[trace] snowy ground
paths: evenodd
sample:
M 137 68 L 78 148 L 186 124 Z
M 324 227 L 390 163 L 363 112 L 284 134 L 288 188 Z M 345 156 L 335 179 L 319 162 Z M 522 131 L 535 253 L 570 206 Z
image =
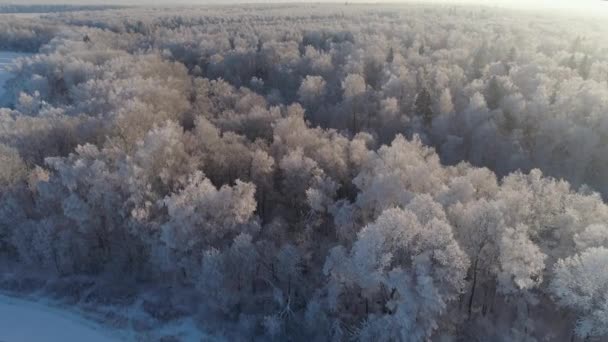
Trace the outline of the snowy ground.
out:
M 56 342 L 73 341 L 104 342 L 123 341 L 118 336 L 114 336 L 106 329 L 73 313 L 39 303 L 8 297 L 0 295 L 0 342 L 34 342 L 41 341 Z
M 0 51 L 0 97 L 2 97 L 4 90 L 4 85 L 6 81 L 10 78 L 11 74 L 7 71 L 7 67 L 13 62 L 13 60 L 19 57 L 24 57 L 30 54 L 12 52 Z

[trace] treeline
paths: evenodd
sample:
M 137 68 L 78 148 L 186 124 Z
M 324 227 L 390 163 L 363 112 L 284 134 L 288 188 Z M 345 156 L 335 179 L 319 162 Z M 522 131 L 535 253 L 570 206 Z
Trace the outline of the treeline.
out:
M 49 43 L 58 33 L 59 24 L 40 20 L 32 20 L 7 16 L 0 21 L 0 51 L 19 52 L 37 53 L 42 46 Z
M 7 93 L 7 107 L 0 110 L 0 259 L 7 270 L 3 284 L 38 275 L 52 293 L 72 293 L 76 301 L 139 306 L 134 298 L 155 298 L 154 310 L 143 304 L 150 327 L 183 316 L 194 317 L 204 331 L 225 340 L 364 341 L 417 341 L 449 339 L 506 341 L 563 340 L 603 340 L 608 332 L 608 208 L 601 198 L 607 191 L 606 115 L 608 92 L 605 28 L 597 23 L 465 7 L 387 7 L 302 5 L 297 7 L 208 8 L 201 12 L 126 10 L 124 16 L 64 14 L 48 21 L 59 28 L 34 57 L 17 62 Z M 104 294 L 98 290 L 113 283 L 122 285 Z
M 95 11 L 102 10 L 126 8 L 126 6 L 95 5 L 74 5 L 52 4 L 33 4 L 29 5 L 23 4 L 0 4 L 0 13 L 9 13 L 13 14 L 22 13 L 57 13 L 61 12 L 84 11 Z

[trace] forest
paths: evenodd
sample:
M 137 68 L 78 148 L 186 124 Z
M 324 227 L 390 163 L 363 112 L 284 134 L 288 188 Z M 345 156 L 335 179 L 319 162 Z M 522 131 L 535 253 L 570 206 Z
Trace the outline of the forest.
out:
M 211 341 L 560 341 L 587 342 L 608 340 L 608 127 L 608 28 L 606 18 L 456 5 L 257 4 L 253 5 L 170 8 L 57 7 L 40 16 L 3 16 L 0 22 L 0 50 L 33 54 L 13 61 L 0 105 L 0 292 L 45 296 L 85 310 L 108 326 L 135 330 L 139 341 L 189 341 L 177 331 L 162 328 L 187 319 Z M 7 12 L 32 12 L 12 6 Z

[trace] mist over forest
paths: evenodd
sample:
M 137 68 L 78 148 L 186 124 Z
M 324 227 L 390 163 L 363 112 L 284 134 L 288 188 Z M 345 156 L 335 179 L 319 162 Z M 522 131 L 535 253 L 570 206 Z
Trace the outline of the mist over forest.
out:
M 17 296 L 44 297 L 78 308 L 110 328 L 132 331 L 132 341 L 604 341 L 608 340 L 608 127 L 608 24 L 601 18 L 473 6 L 415 4 L 399 5 L 358 5 L 345 3 L 143 8 L 0 5 L 0 13 L 46 12 L 37 16 L 0 15 L 0 52 L 28 53 L 6 67 L 10 74 L 0 97 L 0 292 Z

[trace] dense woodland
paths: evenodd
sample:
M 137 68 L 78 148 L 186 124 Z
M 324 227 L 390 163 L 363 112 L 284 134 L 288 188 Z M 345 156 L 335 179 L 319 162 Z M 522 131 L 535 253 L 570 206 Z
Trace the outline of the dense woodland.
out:
M 141 309 L 149 326 L 157 326 L 182 317 L 193 317 L 198 327 L 219 340 L 242 341 L 605 341 L 608 337 L 608 205 L 608 99 L 608 26 L 605 19 L 487 8 L 443 6 L 249 5 L 178 9 L 128 9 L 48 14 L 38 18 L 7 17 L 0 22 L 0 49 L 38 53 L 15 63 L 0 109 L 0 286 L 19 292 L 39 290 L 76 305 L 108 305 Z

